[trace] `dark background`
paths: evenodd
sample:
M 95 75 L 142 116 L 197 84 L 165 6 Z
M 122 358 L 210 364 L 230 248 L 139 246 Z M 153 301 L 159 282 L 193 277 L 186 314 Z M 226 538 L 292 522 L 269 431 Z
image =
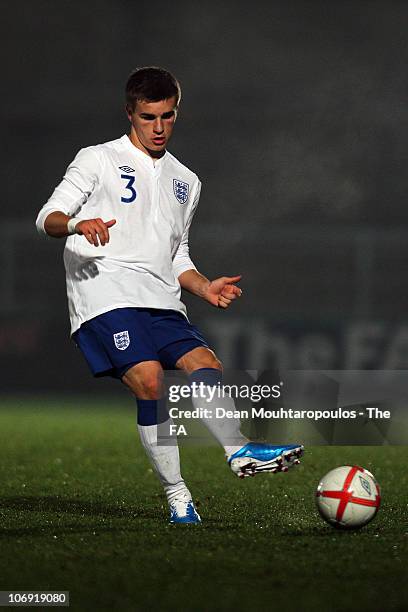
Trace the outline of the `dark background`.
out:
M 203 329 L 227 367 L 354 368 L 408 368 L 408 295 L 406 290 L 407 156 L 407 2 L 186 2 L 28 0 L 16 3 L 2 2 L 2 143 L 3 197 L 0 236 L 0 351 L 1 391 L 119 391 L 118 383 L 92 380 L 78 351 L 70 341 L 62 255 L 63 242 L 39 237 L 33 222 L 79 148 L 120 137 L 127 129 L 123 98 L 124 83 L 133 67 L 155 64 L 171 69 L 183 84 L 182 108 L 169 150 L 200 176 L 204 189 L 191 234 L 191 253 L 198 268 L 209 277 L 242 273 L 243 299 L 225 313 L 186 295 L 190 319 Z

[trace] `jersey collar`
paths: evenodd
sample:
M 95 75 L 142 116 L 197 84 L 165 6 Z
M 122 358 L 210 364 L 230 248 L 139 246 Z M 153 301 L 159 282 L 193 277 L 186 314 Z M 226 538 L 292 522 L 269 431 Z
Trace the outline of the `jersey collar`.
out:
M 132 153 L 138 157 L 146 164 L 152 169 L 160 167 L 165 159 L 168 155 L 167 151 L 165 151 L 164 155 L 160 158 L 154 160 L 146 153 L 145 153 L 135 146 L 133 144 L 127 134 L 125 134 L 120 138 L 125 145 Z

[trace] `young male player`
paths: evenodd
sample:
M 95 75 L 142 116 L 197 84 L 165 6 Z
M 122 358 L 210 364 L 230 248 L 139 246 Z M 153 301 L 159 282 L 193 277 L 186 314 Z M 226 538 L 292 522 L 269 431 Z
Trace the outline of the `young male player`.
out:
M 135 70 L 129 77 L 126 87 L 126 110 L 130 125 L 130 133 L 112 141 L 82 149 L 69 166 L 64 177 L 40 212 L 36 221 L 38 230 L 54 237 L 67 237 L 64 258 L 72 335 L 95 376 L 109 375 L 118 378 L 135 394 L 138 408 L 138 427 L 142 443 L 164 488 L 170 508 L 170 521 L 174 523 L 197 523 L 201 520 L 194 506 L 191 495 L 181 475 L 177 445 L 163 446 L 157 443 L 157 425 L 170 419 L 163 407 L 163 369 L 182 369 L 193 382 L 216 386 L 221 380 L 222 366 L 198 329 L 189 323 L 184 305 L 180 300 L 182 288 L 200 297 L 216 307 L 226 309 L 242 292 L 236 284 L 241 276 L 221 277 L 211 281 L 197 271 L 189 256 L 188 235 L 193 216 L 198 204 L 201 184 L 197 176 L 166 150 L 173 131 L 181 95 L 179 84 L 172 74 L 162 68 L 145 67 Z M 231 470 L 240 477 L 284 470 L 298 462 L 303 448 L 299 445 L 274 446 L 249 442 L 241 433 L 239 419 L 208 419 L 202 419 L 224 448 Z M 234 403 L 230 397 L 216 399 L 216 406 L 234 410 Z

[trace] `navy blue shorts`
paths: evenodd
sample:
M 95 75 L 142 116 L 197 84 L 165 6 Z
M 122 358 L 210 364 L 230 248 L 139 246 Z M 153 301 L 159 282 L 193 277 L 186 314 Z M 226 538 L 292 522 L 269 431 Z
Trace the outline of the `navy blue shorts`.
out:
M 200 346 L 208 347 L 207 343 L 198 329 L 189 323 L 182 313 L 171 310 L 129 307 L 116 309 L 103 314 L 83 323 L 78 331 L 73 334 L 73 339 L 84 355 L 94 376 L 112 376 L 120 379 L 129 368 L 142 361 L 155 360 L 160 362 L 164 369 L 175 369 L 177 360 L 188 352 Z

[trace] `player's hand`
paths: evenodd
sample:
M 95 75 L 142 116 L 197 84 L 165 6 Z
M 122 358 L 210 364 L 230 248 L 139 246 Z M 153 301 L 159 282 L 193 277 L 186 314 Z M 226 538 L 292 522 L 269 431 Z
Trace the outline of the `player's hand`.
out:
M 97 219 L 83 220 L 76 225 L 75 232 L 80 235 L 84 235 L 88 242 L 96 247 L 100 245 L 103 246 L 109 242 L 109 229 L 116 223 L 115 219 L 105 222 L 100 218 L 95 218 Z
M 205 298 L 213 305 L 220 308 L 228 308 L 232 301 L 241 296 L 242 292 L 241 288 L 235 285 L 243 277 L 240 275 L 232 277 L 221 277 L 210 282 L 206 292 Z

